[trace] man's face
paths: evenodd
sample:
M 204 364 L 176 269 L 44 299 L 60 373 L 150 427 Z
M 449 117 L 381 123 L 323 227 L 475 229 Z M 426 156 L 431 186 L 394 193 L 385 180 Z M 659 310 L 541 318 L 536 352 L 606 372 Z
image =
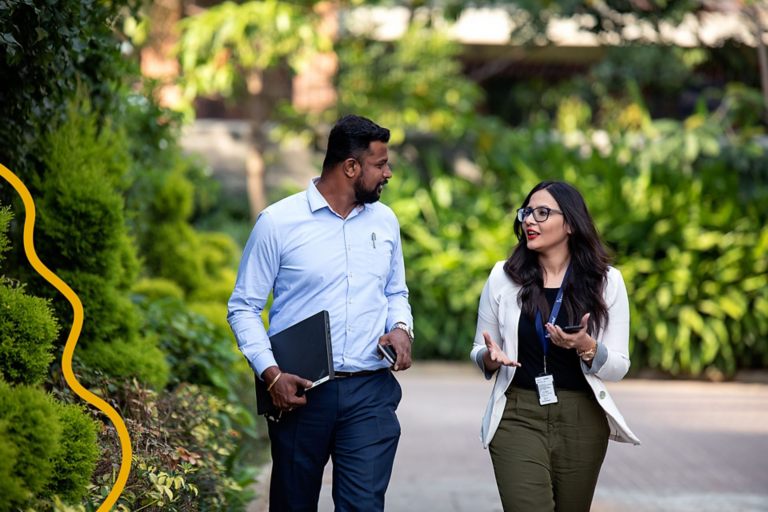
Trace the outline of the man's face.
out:
M 385 143 L 378 141 L 372 141 L 368 149 L 357 161 L 361 167 L 361 171 L 354 183 L 355 198 L 357 203 L 361 204 L 368 203 L 373 203 L 379 200 L 383 188 L 392 176 L 391 169 L 388 162 L 388 149 Z

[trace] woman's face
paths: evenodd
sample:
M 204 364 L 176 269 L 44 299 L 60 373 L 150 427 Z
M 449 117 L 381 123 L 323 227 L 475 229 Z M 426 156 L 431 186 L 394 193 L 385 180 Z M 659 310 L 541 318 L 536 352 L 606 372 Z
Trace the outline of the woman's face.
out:
M 522 223 L 523 231 L 528 248 L 541 253 L 564 250 L 568 251 L 568 237 L 570 233 L 570 228 L 565 221 L 562 212 L 558 203 L 545 188 L 534 193 L 526 207 L 535 211 L 525 217 Z M 546 209 L 550 209 L 548 216 L 545 220 L 536 220 L 546 215 Z

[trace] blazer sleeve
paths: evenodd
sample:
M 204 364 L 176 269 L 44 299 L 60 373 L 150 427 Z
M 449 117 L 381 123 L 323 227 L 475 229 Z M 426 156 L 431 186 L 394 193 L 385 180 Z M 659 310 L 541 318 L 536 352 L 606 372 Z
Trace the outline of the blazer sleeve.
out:
M 476 331 L 470 356 L 472 360 L 483 372 L 486 379 L 490 379 L 495 372 L 488 372 L 485 368 L 483 361 L 483 357 L 487 350 L 482 332 L 488 332 L 492 339 L 501 346 L 503 346 L 498 318 L 499 308 L 499 302 L 498 298 L 494 292 L 494 274 L 498 269 L 494 268 L 484 286 L 480 299 L 478 309 L 478 318 L 476 327 Z
M 630 368 L 629 350 L 629 337 L 630 317 L 627 291 L 620 270 L 610 267 L 604 297 L 608 310 L 608 322 L 600 336 L 600 343 L 604 346 L 607 357 L 605 361 L 597 371 L 595 375 L 605 381 L 619 381 L 624 377 Z

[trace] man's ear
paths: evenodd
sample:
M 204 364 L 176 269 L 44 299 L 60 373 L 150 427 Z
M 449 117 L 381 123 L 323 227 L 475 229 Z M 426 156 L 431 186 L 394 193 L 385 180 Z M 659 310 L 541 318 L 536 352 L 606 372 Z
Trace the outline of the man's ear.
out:
M 344 173 L 347 177 L 352 178 L 355 176 L 356 170 L 357 161 L 353 158 L 349 158 L 344 161 L 343 167 Z

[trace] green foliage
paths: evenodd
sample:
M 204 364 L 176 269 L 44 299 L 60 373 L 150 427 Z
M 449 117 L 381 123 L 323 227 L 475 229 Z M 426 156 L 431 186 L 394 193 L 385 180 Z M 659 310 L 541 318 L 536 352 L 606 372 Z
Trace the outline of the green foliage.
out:
M 481 97 L 479 87 L 463 76 L 457 59 L 459 47 L 443 34 L 415 22 L 402 37 L 390 45 L 361 38 L 346 38 L 339 42 L 338 49 L 340 68 L 337 78 L 338 96 L 337 112 L 353 112 L 370 117 L 380 124 L 392 128 L 392 144 L 400 144 L 409 132 L 437 134 L 450 140 L 462 137 L 476 116 L 476 107 Z
M 144 310 L 145 322 L 144 330 L 157 336 L 159 345 L 165 353 L 171 369 L 171 384 L 177 384 L 185 382 L 208 386 L 214 389 L 220 396 L 233 399 L 232 393 L 235 388 L 236 371 L 243 359 L 237 352 L 235 343 L 227 327 L 216 326 L 204 317 L 192 311 L 184 302 L 172 298 L 156 301 L 147 301 L 141 303 Z
M 99 112 L 107 112 L 113 107 L 112 92 L 131 62 L 120 58 L 120 42 L 114 36 L 111 22 L 128 2 L 122 1 L 99 2 L 74 0 L 62 0 L 54 4 L 39 0 L 4 0 L 0 5 L 0 73 L 3 77 L 0 86 L 0 159 L 22 177 L 27 177 L 39 162 L 40 136 L 51 126 L 55 126 L 67 117 L 68 100 L 81 85 L 91 90 L 91 99 Z
M 169 366 L 164 353 L 158 346 L 155 337 L 146 337 L 137 337 L 129 341 L 118 339 L 112 340 L 108 343 L 100 343 L 90 344 L 78 350 L 78 357 L 86 366 L 102 370 L 108 374 L 120 378 L 134 378 L 154 389 L 163 389 L 169 380 Z
M 48 301 L 24 293 L 24 287 L 12 285 L 10 280 L 4 279 L 0 274 L 0 379 L 13 384 L 37 384 L 45 380 L 49 363 L 53 360 L 52 350 L 58 331 L 58 325 L 52 314 Z M 0 208 L 0 254 L 11 247 L 5 231 L 13 216 L 9 208 Z
M 311 5 L 274 0 L 244 2 L 240 4 L 228 1 L 181 21 L 182 32 L 179 44 L 179 58 L 182 70 L 184 95 L 189 102 L 199 95 L 220 94 L 228 98 L 248 88 L 256 94 L 258 87 L 255 82 L 245 84 L 250 74 L 279 66 L 286 62 L 295 69 L 304 65 L 317 52 L 331 49 L 331 41 L 316 29 L 320 18 L 311 10 Z
M 116 276 L 125 273 L 135 276 L 138 264 L 123 265 L 125 256 L 121 246 L 130 245 L 125 225 L 121 189 L 125 187 L 128 155 L 120 133 L 111 131 L 108 127 L 100 130 L 96 126 L 97 120 L 87 102 L 77 102 L 70 105 L 69 117 L 46 138 L 47 150 L 44 156 L 48 174 L 42 186 L 42 196 L 38 205 L 40 220 L 39 229 L 42 233 L 39 244 L 40 257 L 48 256 L 58 269 L 75 270 L 106 276 L 114 283 Z
M 53 358 L 53 343 L 57 337 L 58 327 L 50 309 L 48 301 L 25 294 L 23 288 L 14 288 L 3 285 L 0 280 L 0 376 L 7 382 L 15 384 L 39 384 L 45 379 L 49 365 Z
M 211 395 L 204 388 L 184 385 L 171 392 L 156 392 L 143 388 L 136 383 L 96 378 L 91 380 L 91 384 L 116 398 L 118 406 L 131 434 L 134 448 L 133 467 L 127 484 L 118 501 L 117 510 L 173 510 L 177 511 L 200 510 L 243 510 L 252 496 L 234 476 L 240 472 L 234 465 L 237 446 L 242 440 L 232 426 L 236 411 L 224 401 Z M 88 501 L 92 504 L 100 503 L 114 484 L 115 475 L 111 467 L 103 465 L 98 468 Z M 111 425 L 106 425 L 100 441 L 106 451 L 116 450 L 116 433 Z
M 38 203 L 39 218 L 38 251 L 40 258 L 77 293 L 83 305 L 86 317 L 81 338 L 84 344 L 109 342 L 114 339 L 132 340 L 135 336 L 138 325 L 137 313 L 127 297 L 127 285 L 135 280 L 138 269 L 137 256 L 125 226 L 124 207 L 121 191 L 125 188 L 128 158 L 125 145 L 120 142 L 120 134 L 107 128 L 97 129 L 95 114 L 84 100 L 71 104 L 67 120 L 46 137 L 47 148 L 44 155 L 48 176 L 42 184 L 42 196 Z M 72 307 L 57 293 L 54 303 L 58 316 L 68 323 L 72 320 Z M 54 291 L 47 283 L 40 286 L 40 293 L 52 295 Z
M 204 299 L 226 300 L 220 290 L 230 282 L 234 283 L 230 268 L 235 266 L 238 255 L 234 242 L 228 236 L 218 233 L 198 233 L 190 223 L 200 212 L 210 208 L 217 189 L 198 162 L 183 155 L 177 142 L 178 132 L 178 118 L 161 109 L 153 101 L 132 96 L 127 99 L 127 107 L 122 118 L 122 125 L 129 138 L 128 149 L 131 155 L 130 186 L 126 193 L 126 213 L 141 254 L 145 272 L 154 278 L 164 279 L 180 287 L 184 295 Z M 158 116 L 165 122 L 158 123 Z
M 3 253 L 9 249 L 10 245 L 7 235 L 8 226 L 12 220 L 13 216 L 9 207 L 0 207 L 0 263 L 3 259 Z
M 223 303 L 227 300 L 234 284 L 235 277 L 232 269 L 236 266 L 238 250 L 233 240 L 226 234 L 198 232 L 188 223 L 188 214 L 179 217 L 155 215 L 150 216 L 155 221 L 146 225 L 140 238 L 147 269 L 155 276 L 174 282 L 182 289 L 187 296 L 196 300 L 216 300 Z M 191 200 L 191 188 L 186 197 Z
M 57 271 L 57 275 L 67 283 L 79 297 L 83 305 L 86 320 L 83 325 L 81 340 L 85 346 L 94 343 L 109 342 L 114 339 L 132 340 L 136 335 L 136 331 L 140 322 L 139 314 L 124 291 L 116 288 L 109 278 L 94 274 L 63 270 Z M 70 323 L 72 318 L 72 309 L 68 302 L 61 299 L 56 303 L 58 316 Z
M 52 477 L 46 487 L 45 494 L 51 496 L 57 496 L 69 503 L 78 503 L 87 493 L 91 477 L 94 471 L 99 454 L 97 443 L 97 423 L 89 417 L 83 408 L 77 405 L 54 402 L 56 413 L 62 428 L 61 439 L 55 453 L 51 458 L 53 467 Z
M 170 280 L 161 278 L 143 278 L 136 282 L 131 291 L 133 294 L 138 295 L 150 302 L 168 298 L 182 300 L 184 295 L 183 290 L 174 282 Z
M 205 279 L 203 262 L 200 256 L 200 241 L 194 229 L 186 222 L 161 222 L 149 228 L 144 239 L 143 252 L 147 266 L 155 276 L 175 281 L 187 293 L 200 287 Z
M 631 2 L 620 0 L 609 0 L 598 2 L 579 0 L 549 0 L 544 2 L 536 0 L 518 0 L 513 4 L 496 0 L 491 0 L 484 3 L 506 6 L 519 19 L 512 36 L 519 42 L 543 42 L 550 21 L 560 18 L 581 17 L 581 29 L 600 34 L 610 34 L 623 37 L 625 28 L 634 24 L 643 23 L 650 29 L 660 33 L 659 27 L 663 23 L 677 25 L 683 22 L 686 15 L 695 14 L 707 9 L 706 2 L 699 0 L 689 0 L 670 2 L 666 1 L 647 3 L 641 9 Z M 456 0 L 449 0 L 453 5 L 462 4 Z
M 631 345 L 634 368 L 650 367 L 675 374 L 734 373 L 737 368 L 764 367 L 768 362 L 768 265 L 766 255 L 768 208 L 768 157 L 757 141 L 728 136 L 706 116 L 693 116 L 684 123 L 650 120 L 640 105 L 629 105 L 626 112 L 626 124 L 636 128 L 611 133 L 583 128 L 580 106 L 562 107 L 560 126 L 570 127 L 568 132 L 532 129 L 511 130 L 490 124 L 479 126 L 474 157 L 482 170 L 475 184 L 436 167 L 428 184 L 419 183 L 414 172 L 403 171 L 392 183 L 398 197 L 387 199 L 400 218 L 417 332 L 423 333 L 413 350 L 420 357 L 464 357 L 474 330 L 478 296 L 493 262 L 506 258 L 516 242 L 512 230 L 512 214 L 530 189 L 541 179 L 562 179 L 575 184 L 583 192 L 595 220 L 608 244 L 613 248 L 628 287 L 633 315 Z
M 448 358 L 463 356 L 475 322 L 477 302 L 488 271 L 497 260 L 504 258 L 513 237 L 510 211 L 498 206 L 506 201 L 502 191 L 478 186 L 462 178 L 443 175 L 431 179 L 428 187 L 421 186 L 413 173 L 406 169 L 399 175 L 396 186 L 398 199 L 387 201 L 398 215 L 404 240 L 403 244 L 411 301 L 419 342 L 414 344 L 414 356 Z
M 0 510 L 10 510 L 14 504 L 21 503 L 26 500 L 29 492 L 25 487 L 24 482 L 16 472 L 16 467 L 18 463 L 18 455 L 19 449 L 13 441 L 8 432 L 6 420 L 0 420 Z M 0 382 L 0 393 L 3 393 L 3 384 Z
M 166 269 L 173 282 L 137 285 L 134 293 L 183 296 L 179 283 L 202 300 L 220 300 L 222 284 L 231 278 L 231 269 L 213 269 L 231 260 L 231 243 L 212 235 L 199 236 L 189 222 L 203 208 L 210 208 L 213 194 L 203 167 L 182 155 L 178 143 L 178 118 L 127 86 L 136 62 L 120 55 L 119 15 L 127 14 L 125 1 L 101 3 L 62 0 L 53 7 L 34 0 L 0 0 L 0 123 L 0 161 L 9 165 L 32 191 L 39 212 L 35 238 L 40 259 L 79 294 L 86 316 L 75 359 L 76 371 L 86 385 L 103 380 L 97 391 L 124 412 L 130 407 L 121 401 L 122 379 L 132 379 L 163 390 L 170 376 L 165 355 L 157 346 L 158 335 L 143 327 L 143 313 L 128 299 L 140 271 L 138 253 L 169 234 L 182 234 L 164 247 L 165 258 L 182 260 L 182 273 Z M 241 510 L 249 494 L 238 491 L 252 479 L 242 468 L 242 454 L 223 449 L 232 424 L 242 432 L 253 426 L 253 416 L 241 407 L 231 412 L 220 402 L 193 407 L 177 394 L 163 393 L 162 417 L 131 422 L 130 430 L 143 432 L 143 423 L 153 426 L 144 438 L 147 452 L 162 444 L 140 471 L 148 490 L 138 505 L 159 508 L 171 503 L 152 501 L 160 493 L 190 494 L 172 504 L 182 510 L 202 509 L 219 510 L 222 504 Z M 44 461 L 31 463 L 31 443 L 15 435 L 3 414 L 12 410 L 0 403 L 0 507 L 70 510 L 83 510 L 61 503 L 81 497 L 96 453 L 92 429 L 70 409 L 37 407 L 45 415 L 26 414 L 22 426 L 33 420 L 39 429 L 27 428 L 30 437 L 43 428 L 49 445 L 66 435 L 68 456 L 50 449 Z M 19 293 L 23 289 L 51 298 L 61 326 L 70 324 L 73 309 L 46 283 L 21 265 L 23 255 L 17 246 L 8 259 L 8 270 L 27 285 L 6 293 Z M 163 425 L 175 410 L 176 401 L 184 408 L 181 412 L 202 423 L 218 417 L 228 427 L 212 428 L 206 448 L 186 440 L 194 428 L 170 434 L 172 445 L 163 445 L 170 436 Z M 109 424 L 111 439 L 98 466 L 96 482 L 110 485 L 92 487 L 92 510 L 114 485 L 115 467 L 120 458 L 116 434 Z M 148 251 L 141 270 L 150 278 L 163 276 L 159 253 Z M 62 380 L 54 382 L 58 369 L 53 364 L 49 383 L 55 395 L 75 400 Z M 17 473 L 32 466 L 50 476 L 35 482 L 31 493 L 27 476 Z M 176 479 L 187 469 L 205 486 L 203 501 L 191 492 L 198 483 L 190 479 Z M 189 468 L 181 468 L 178 457 L 193 445 L 202 460 L 190 456 Z M 9 188 L 0 188 L 0 201 L 19 203 Z M 55 410 L 63 417 L 54 427 L 43 421 L 46 415 L 53 422 Z M 216 339 L 232 353 L 231 336 Z M 20 225 L 12 224 L 12 239 L 21 238 Z M 5 228 L 7 212 L 0 209 L 0 226 Z M 193 393 L 207 399 L 207 390 L 197 390 Z M 6 238 L 0 235 L 0 250 L 6 248 Z M 16 363 L 2 352 L 2 362 Z
M 50 457 L 57 452 L 61 435 L 61 426 L 57 419 L 56 410 L 50 399 L 44 392 L 25 386 L 11 387 L 0 380 L 0 423 L 5 424 L 5 434 L 2 438 L 9 440 L 16 449 L 16 462 L 11 473 L 11 480 L 23 484 L 23 489 L 11 489 L 11 496 L 28 498 L 44 490 L 53 473 L 54 467 Z M 23 501 L 11 501 L 16 506 L 22 505 Z
M 237 268 L 240 256 L 240 249 L 231 237 L 222 233 L 212 232 L 200 232 L 200 238 L 203 252 L 202 257 L 204 267 L 207 275 L 212 276 L 217 276 L 224 270 Z

